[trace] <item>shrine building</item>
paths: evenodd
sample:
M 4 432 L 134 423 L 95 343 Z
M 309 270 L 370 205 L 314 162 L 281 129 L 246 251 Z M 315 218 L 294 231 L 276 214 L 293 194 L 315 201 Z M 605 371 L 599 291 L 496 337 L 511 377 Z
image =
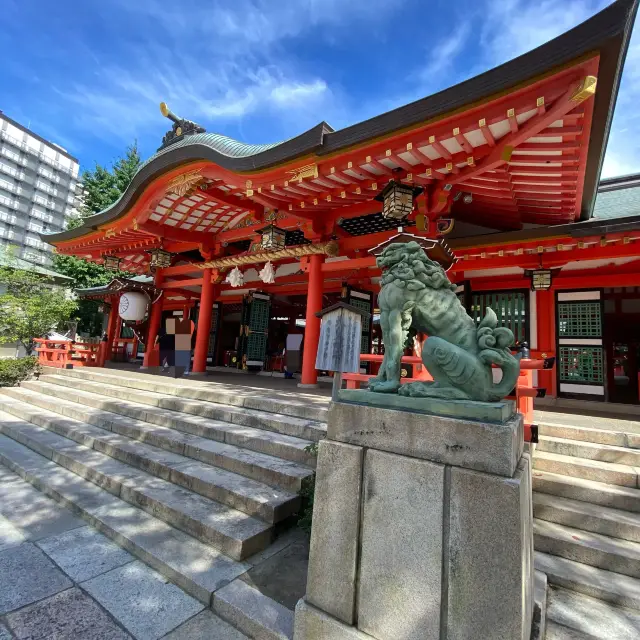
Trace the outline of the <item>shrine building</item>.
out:
M 455 258 L 448 271 L 469 314 L 480 319 L 488 305 L 537 356 L 556 357 L 556 368 L 537 372 L 537 384 L 551 396 L 638 404 L 640 345 L 640 176 L 600 181 L 600 176 L 621 75 L 637 7 L 636 0 L 618 0 L 583 24 L 532 51 L 456 86 L 338 131 L 323 122 L 293 138 L 273 144 L 248 144 L 211 132 L 160 107 L 173 124 L 156 153 L 143 163 L 121 199 L 77 228 L 40 236 L 60 252 L 143 276 L 94 291 L 93 296 L 110 302 L 109 347 L 131 329 L 118 318 L 118 298 L 124 290 L 139 289 L 153 301 L 141 336 L 147 346 L 143 365 L 150 365 L 153 344 L 164 317 L 186 313 L 195 323 L 194 373 L 222 365 L 271 370 L 282 368 L 281 351 L 293 335 L 301 336 L 301 385 L 315 385 L 319 373 L 315 368 L 320 319 L 315 314 L 342 298 L 366 312 L 362 342 L 363 355 L 383 350 L 375 312 L 380 273 L 371 250 L 401 233 L 438 241 L 442 252 Z

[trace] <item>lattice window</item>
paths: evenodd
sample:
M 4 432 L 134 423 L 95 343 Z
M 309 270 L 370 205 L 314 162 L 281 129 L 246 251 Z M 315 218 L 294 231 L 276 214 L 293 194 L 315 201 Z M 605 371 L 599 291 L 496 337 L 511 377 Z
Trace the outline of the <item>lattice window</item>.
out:
M 260 333 L 254 333 L 249 335 L 247 345 L 247 360 L 254 361 L 263 361 L 266 353 L 267 341 L 267 335 Z
M 472 295 L 472 302 L 470 314 L 477 324 L 481 322 L 485 315 L 488 306 L 497 314 L 498 326 L 509 328 L 513 332 L 515 341 L 520 342 L 527 339 L 527 328 L 528 324 L 526 300 L 526 293 L 516 291 L 501 293 L 480 293 Z M 460 303 L 464 305 L 463 299 Z
M 564 337 L 601 337 L 602 332 L 601 306 L 600 302 L 572 302 L 570 303 L 558 303 L 558 326 L 559 336 Z
M 603 383 L 603 347 L 564 346 L 560 346 L 559 351 L 559 374 L 561 382 Z
M 371 301 L 361 299 L 351 296 L 349 302 L 353 306 L 365 312 L 367 315 L 362 317 L 361 351 L 361 353 L 369 353 L 369 348 L 371 320 Z

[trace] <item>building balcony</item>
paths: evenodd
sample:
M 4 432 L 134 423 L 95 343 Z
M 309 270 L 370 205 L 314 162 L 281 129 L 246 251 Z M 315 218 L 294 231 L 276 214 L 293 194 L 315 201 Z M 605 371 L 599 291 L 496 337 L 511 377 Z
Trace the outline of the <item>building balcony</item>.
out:
M 0 137 L 4 140 L 8 142 L 13 146 L 17 147 L 21 149 L 27 149 L 27 144 L 23 141 L 21 141 L 6 133 L 6 131 L 0 131 Z

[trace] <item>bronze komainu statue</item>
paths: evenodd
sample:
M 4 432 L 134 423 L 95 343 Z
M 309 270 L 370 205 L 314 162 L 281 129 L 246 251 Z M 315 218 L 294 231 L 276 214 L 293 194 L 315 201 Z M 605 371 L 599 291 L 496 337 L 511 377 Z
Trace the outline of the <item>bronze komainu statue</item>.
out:
M 478 327 L 462 306 L 454 292 L 456 287 L 449 280 L 443 268 L 429 258 L 417 242 L 412 242 L 389 244 L 377 259 L 377 264 L 383 270 L 382 286 L 379 296 L 380 319 L 385 347 L 385 355 L 378 376 L 370 381 L 369 389 L 376 392 L 393 393 L 416 397 L 431 397 L 485 401 L 497 401 L 507 395 L 515 386 L 520 370 L 519 358 L 509 351 L 515 337 L 510 329 L 497 326 L 497 315 L 488 307 L 484 318 Z M 411 328 L 429 335 L 422 352 L 423 361 L 434 382 L 414 382 L 400 386 L 401 356 Z M 493 383 L 492 368 L 493 363 L 502 370 L 502 380 L 497 383 Z

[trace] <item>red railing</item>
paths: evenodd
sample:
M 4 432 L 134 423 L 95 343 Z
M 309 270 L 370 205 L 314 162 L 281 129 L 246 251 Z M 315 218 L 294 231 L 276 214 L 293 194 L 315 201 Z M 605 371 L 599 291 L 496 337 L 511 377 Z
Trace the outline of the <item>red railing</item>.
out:
M 104 366 L 106 354 L 106 342 L 95 343 L 63 342 L 54 340 L 40 339 L 33 340 L 38 346 L 35 350 L 38 354 L 39 365 L 60 368 L 68 368 L 82 366 L 91 366 L 100 367 Z
M 537 397 L 544 397 L 547 390 L 535 387 L 533 383 L 533 370 L 550 370 L 554 365 L 555 357 L 522 358 L 520 374 L 515 389 L 515 395 L 508 396 L 515 401 L 517 411 L 524 415 L 524 439 L 528 442 L 532 442 L 532 433 L 535 436 L 533 408 L 533 399 Z M 401 378 L 401 384 L 417 381 L 424 381 L 433 380 L 424 366 L 420 357 L 416 356 L 403 356 L 401 360 L 402 364 L 408 364 L 414 367 L 414 376 Z M 344 373 L 342 377 L 348 389 L 358 389 L 364 381 L 366 382 L 376 374 Z M 360 358 L 362 363 L 369 362 L 377 369 L 383 360 L 383 355 L 362 354 Z

